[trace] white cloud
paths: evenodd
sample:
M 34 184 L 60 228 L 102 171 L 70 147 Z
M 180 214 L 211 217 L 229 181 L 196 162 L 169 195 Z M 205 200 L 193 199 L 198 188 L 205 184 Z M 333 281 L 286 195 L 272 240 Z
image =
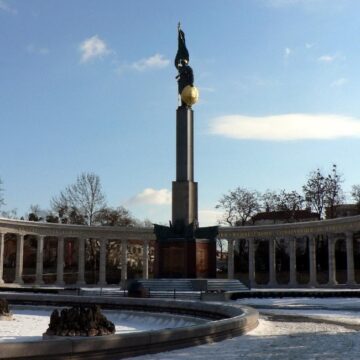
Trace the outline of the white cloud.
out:
M 7 1 L 3 0 L 0 0 L 0 12 L 1 10 L 12 14 L 17 14 L 17 10 L 8 4 Z
M 348 137 L 360 138 L 360 119 L 348 116 L 329 114 L 285 114 L 269 116 L 256 117 L 237 115 L 222 116 L 214 119 L 210 125 L 210 133 L 236 139 L 266 140 L 281 141 L 324 139 L 332 139 Z
M 79 51 L 81 52 L 81 62 L 84 63 L 97 58 L 101 58 L 109 54 L 111 52 L 110 51 L 107 45 L 104 40 L 103 40 L 97 35 L 94 36 L 85 40 L 81 43 L 79 47 Z
M 199 210 L 199 215 L 198 213 L 200 227 L 201 226 L 214 226 L 218 225 L 219 221 L 221 218 L 223 213 L 220 211 L 204 209 L 203 210 Z
M 47 55 L 51 52 L 50 51 L 48 48 L 44 47 L 37 47 L 33 44 L 29 44 L 26 48 L 27 52 L 31 54 L 34 54 Z
M 158 190 L 151 188 L 147 188 L 127 201 L 127 204 L 132 205 L 141 205 L 145 204 L 160 205 L 166 205 L 171 204 L 172 197 L 171 193 L 172 192 L 167 189 L 162 189 Z
M 290 48 L 286 47 L 284 50 L 284 56 L 286 60 L 292 53 L 292 50 Z
M 305 46 L 306 49 L 310 49 L 314 47 L 315 44 L 313 43 L 306 43 Z
M 169 65 L 170 61 L 162 55 L 158 53 L 148 58 L 142 59 L 133 63 L 131 66 L 134 69 L 140 71 L 144 71 L 150 69 L 160 69 L 165 67 Z
M 330 54 L 326 54 L 321 56 L 316 60 L 321 63 L 328 63 L 326 64 L 333 63 L 334 61 L 341 60 L 345 60 L 345 56 L 343 56 L 340 54 L 328 55 Z
M 347 84 L 348 83 L 348 79 L 343 77 L 341 78 L 340 78 L 331 83 L 331 86 L 334 87 L 341 87 Z

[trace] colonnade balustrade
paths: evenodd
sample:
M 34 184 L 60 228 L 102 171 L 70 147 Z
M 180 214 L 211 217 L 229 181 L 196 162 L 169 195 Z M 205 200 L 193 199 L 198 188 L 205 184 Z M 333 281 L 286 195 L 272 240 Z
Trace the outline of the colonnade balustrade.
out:
M 319 221 L 284 224 L 254 226 L 234 227 L 221 227 L 219 230 L 219 238 L 227 242 L 228 254 L 227 264 L 228 272 L 228 278 L 233 280 L 235 267 L 235 250 L 241 240 L 246 242 L 247 246 L 248 266 L 248 275 L 250 287 L 293 287 L 304 286 L 315 287 L 319 286 L 324 287 L 332 287 L 339 285 L 336 276 L 336 263 L 335 248 L 337 241 L 341 240 L 345 241 L 346 247 L 346 273 L 347 281 L 343 285 L 353 286 L 357 284 L 355 280 L 354 249 L 354 239 L 360 239 L 360 216 L 350 217 Z M 256 248 L 258 241 L 266 241 L 268 244 L 268 273 L 269 281 L 265 284 L 258 284 L 256 281 Z M 277 266 L 276 245 L 279 240 L 284 240 L 288 243 L 287 252 L 289 263 L 289 282 L 280 284 L 277 281 Z M 297 247 L 302 240 L 307 241 L 308 251 L 308 263 L 309 279 L 306 284 L 299 283 L 297 279 Z M 327 242 L 328 282 L 325 284 L 319 284 L 317 278 L 318 274 L 317 263 L 317 242 L 321 240 Z
M 119 258 L 121 273 L 120 284 L 125 285 L 127 278 L 127 269 L 129 258 L 128 246 L 134 241 L 142 246 L 142 277 L 147 279 L 149 275 L 149 242 L 156 239 L 152 229 L 144 228 L 97 227 L 57 224 L 42 223 L 4 219 L 0 219 L 0 285 L 5 285 L 4 281 L 5 237 L 9 234 L 16 238 L 15 284 L 24 285 L 24 280 L 23 267 L 24 261 L 24 245 L 26 236 L 31 236 L 36 239 L 36 256 L 35 285 L 44 285 L 44 242 L 46 237 L 57 238 L 56 263 L 56 285 L 61 286 L 65 286 L 64 276 L 65 256 L 65 240 L 71 239 L 77 242 L 77 276 L 76 285 L 80 286 L 86 284 L 85 274 L 86 252 L 86 239 L 98 240 L 99 246 L 99 272 L 98 285 L 102 287 L 107 285 L 106 276 L 106 268 L 108 251 L 107 247 L 110 240 L 121 243 Z

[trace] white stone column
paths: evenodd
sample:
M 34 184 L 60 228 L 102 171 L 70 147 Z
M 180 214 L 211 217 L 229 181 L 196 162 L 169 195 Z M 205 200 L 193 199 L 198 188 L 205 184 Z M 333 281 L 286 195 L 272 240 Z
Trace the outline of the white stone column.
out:
M 249 260 L 248 258 L 249 266 L 249 278 L 250 288 L 256 286 L 255 273 L 255 262 L 254 249 L 254 245 L 255 239 L 253 238 L 249 238 L 248 241 L 248 250 Z
M 57 248 L 57 282 L 56 280 L 57 285 L 62 286 L 65 284 L 64 281 L 64 238 L 62 237 L 58 237 Z
M 333 286 L 337 284 L 336 277 L 336 271 L 335 250 L 335 245 L 336 239 L 333 234 L 329 234 L 331 235 L 328 235 L 328 260 L 329 276 L 329 280 L 328 284 L 329 286 Z
M 0 233 L 0 285 L 4 284 L 3 276 L 4 262 L 4 251 L 5 237 L 5 233 Z
M 85 238 L 78 238 L 78 276 L 77 285 L 82 285 L 86 284 L 85 279 Z
M 288 238 L 289 244 L 289 265 L 290 269 L 289 270 L 290 274 L 290 278 L 289 285 L 296 288 L 297 284 L 296 269 L 297 269 L 296 264 L 296 237 L 290 237 Z
M 346 232 L 346 241 L 347 261 L 347 283 L 348 285 L 352 285 L 356 284 L 355 278 L 354 267 L 354 263 L 353 242 L 353 233 L 351 232 Z
M 309 240 L 309 270 L 310 274 L 309 285 L 314 287 L 317 286 L 317 278 L 316 259 L 316 236 L 314 235 L 310 235 Z
M 44 237 L 46 236 L 40 235 L 38 236 L 37 237 L 37 243 L 36 262 L 36 279 L 35 281 L 36 285 L 40 285 L 44 284 L 43 277 L 43 257 L 44 241 Z
M 122 288 L 125 288 L 126 286 L 127 274 L 127 240 L 122 240 L 121 245 L 121 284 Z
M 269 285 L 271 286 L 275 286 L 277 285 L 276 278 L 276 250 L 275 243 L 276 239 L 275 238 L 273 239 L 269 239 Z
M 100 253 L 99 272 L 99 280 L 98 285 L 102 287 L 107 285 L 106 278 L 106 265 L 107 245 L 107 239 L 103 238 L 98 240 L 100 241 Z
M 143 273 L 142 275 L 143 279 L 148 279 L 149 277 L 149 240 L 147 239 L 145 239 L 143 245 L 143 259 L 142 263 L 143 267 Z
M 229 239 L 228 242 L 228 279 L 233 279 L 234 277 L 234 239 Z
M 15 280 L 15 283 L 22 285 L 24 283 L 22 278 L 23 272 L 23 262 L 24 242 L 24 235 L 22 234 L 17 234 L 17 241 L 16 260 Z

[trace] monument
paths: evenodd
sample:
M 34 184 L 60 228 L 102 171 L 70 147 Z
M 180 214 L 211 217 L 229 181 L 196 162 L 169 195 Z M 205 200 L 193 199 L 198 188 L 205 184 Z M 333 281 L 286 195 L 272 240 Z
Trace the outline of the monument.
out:
M 172 184 L 172 220 L 169 226 L 155 225 L 154 230 L 157 238 L 156 247 L 155 276 L 159 278 L 208 278 L 216 276 L 216 239 L 218 232 L 218 227 L 199 227 L 198 218 L 198 184 L 194 180 L 194 133 L 193 129 L 194 113 L 192 106 L 197 102 L 199 94 L 194 84 L 193 70 L 189 65 L 189 53 L 186 46 L 184 33 L 179 23 L 178 28 L 178 49 L 175 59 L 175 66 L 178 71 L 177 79 L 178 83 L 178 94 L 180 98 L 179 105 L 176 111 L 176 180 Z

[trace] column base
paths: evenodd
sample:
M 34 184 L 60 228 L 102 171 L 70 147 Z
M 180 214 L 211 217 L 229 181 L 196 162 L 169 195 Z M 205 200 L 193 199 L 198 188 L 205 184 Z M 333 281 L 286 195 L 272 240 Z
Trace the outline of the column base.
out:
M 35 283 L 35 285 L 39 286 L 44 285 L 44 281 L 42 280 L 36 280 Z
M 96 284 L 101 287 L 106 287 L 107 286 L 107 282 L 100 282 L 100 281 Z
M 62 280 L 63 281 L 57 281 L 55 284 L 58 286 L 64 286 L 65 284 L 66 283 Z
M 5 283 L 3 279 L 0 279 L 0 285 L 6 284 Z
M 23 285 L 24 285 L 24 283 L 22 279 L 23 278 L 17 278 L 16 280 L 15 278 L 14 284 Z
M 86 285 L 86 282 L 84 281 L 77 281 L 76 284 L 77 286 L 81 286 Z

